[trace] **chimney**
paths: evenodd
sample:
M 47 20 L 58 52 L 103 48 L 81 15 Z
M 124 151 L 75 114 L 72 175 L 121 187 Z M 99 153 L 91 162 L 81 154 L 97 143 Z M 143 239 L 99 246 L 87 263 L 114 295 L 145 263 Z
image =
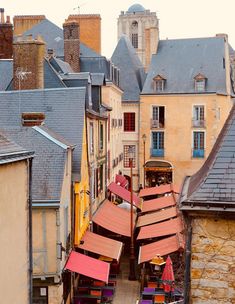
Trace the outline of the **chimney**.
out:
M 17 36 L 22 34 L 29 30 L 34 26 L 38 24 L 42 21 L 46 19 L 45 15 L 17 15 L 19 16 L 14 16 L 13 20 L 14 26 L 14 36 Z
M 0 8 L 0 59 L 10 59 L 12 58 L 13 50 L 13 26 L 10 22 L 10 18 L 11 17 L 7 16 L 7 22 L 5 22 L 4 13 L 4 8 Z
M 31 35 L 26 37 L 17 37 L 17 39 L 13 44 L 13 71 L 14 75 L 13 82 L 13 86 L 14 90 L 21 90 L 40 89 L 44 88 L 44 65 L 45 47 L 45 43 L 40 39 L 33 39 Z
M 71 65 L 71 69 L 72 68 L 74 72 L 80 72 L 80 41 L 79 24 L 75 21 L 67 21 L 63 24 L 64 36 L 64 60 Z

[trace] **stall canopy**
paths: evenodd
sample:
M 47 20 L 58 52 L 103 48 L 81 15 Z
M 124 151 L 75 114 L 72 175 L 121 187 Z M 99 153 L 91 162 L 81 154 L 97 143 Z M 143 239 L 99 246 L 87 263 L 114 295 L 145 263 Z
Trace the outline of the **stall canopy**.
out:
M 65 269 L 84 275 L 88 277 L 108 283 L 110 264 L 99 260 L 74 251 L 73 250 L 70 254 L 68 259 L 64 268 Z
M 115 178 L 115 180 L 116 184 L 120 185 L 120 186 L 125 188 L 125 186 L 126 188 L 128 184 L 128 180 L 122 175 L 118 175 L 118 173 Z
M 119 261 L 123 245 L 123 243 L 103 236 L 97 234 L 89 231 L 87 231 L 83 237 L 81 243 L 78 247 L 78 248 L 91 252 L 108 257 L 109 257 L 118 261 Z
M 153 243 L 141 246 L 139 252 L 138 264 L 149 261 L 157 255 L 164 256 L 177 251 L 182 250 L 184 249 L 185 245 L 185 243 L 182 235 L 180 234 L 176 234 L 176 235 L 169 237 Z
M 169 207 L 174 206 L 176 203 L 174 198 L 171 194 L 170 196 L 166 196 L 150 200 L 146 201 L 143 202 L 142 207 L 142 213 L 145 212 L 149 212 L 158 210 Z
M 117 185 L 117 184 L 113 182 L 108 186 L 108 190 L 109 190 L 114 194 L 118 196 L 124 200 L 130 203 L 131 203 L 131 192 L 121 186 Z M 133 205 L 137 207 L 138 208 L 140 208 L 140 201 L 138 197 L 138 196 L 133 193 Z
M 148 225 L 166 220 L 177 216 L 177 211 L 176 207 L 170 207 L 172 208 L 163 209 L 159 211 L 151 213 L 146 214 L 141 216 L 139 216 L 136 227 L 139 227 Z
M 139 194 L 140 195 L 138 196 L 143 198 L 147 196 L 162 195 L 162 194 L 174 192 L 175 193 L 180 193 L 180 188 L 178 186 L 171 184 L 165 184 L 167 185 L 162 185 L 154 187 L 146 188 L 142 189 Z
M 120 208 L 111 202 L 107 200 L 99 207 L 99 208 L 93 217 L 93 222 L 102 227 L 108 230 L 121 235 L 130 237 L 131 236 L 130 227 L 130 212 L 124 209 Z M 134 215 L 133 226 L 135 225 L 136 215 L 135 213 Z
M 154 238 L 159 237 L 168 236 L 172 234 L 178 233 L 183 231 L 183 226 L 182 221 L 180 217 L 176 217 L 178 218 L 168 220 L 161 223 L 159 223 L 147 226 L 141 227 L 138 235 L 137 240 L 147 239 L 150 238 Z

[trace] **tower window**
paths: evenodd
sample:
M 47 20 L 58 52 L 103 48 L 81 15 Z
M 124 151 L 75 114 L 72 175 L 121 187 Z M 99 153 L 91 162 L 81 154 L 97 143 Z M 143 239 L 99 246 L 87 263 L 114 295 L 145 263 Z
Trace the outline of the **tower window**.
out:
M 138 48 L 138 23 L 137 21 L 133 21 L 131 27 L 131 41 L 134 48 Z

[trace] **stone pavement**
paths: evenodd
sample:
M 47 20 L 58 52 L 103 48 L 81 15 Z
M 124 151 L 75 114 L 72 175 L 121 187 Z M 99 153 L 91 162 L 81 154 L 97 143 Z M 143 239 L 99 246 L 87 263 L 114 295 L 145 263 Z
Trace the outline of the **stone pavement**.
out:
M 121 259 L 120 268 L 120 272 L 118 276 L 117 281 L 116 289 L 114 298 L 112 303 L 115 304 L 136 304 L 138 299 L 139 299 L 140 289 L 140 284 L 138 280 L 134 281 L 130 281 L 128 280 L 129 270 L 129 259 L 128 257 L 124 255 Z M 138 279 L 138 274 L 137 277 Z

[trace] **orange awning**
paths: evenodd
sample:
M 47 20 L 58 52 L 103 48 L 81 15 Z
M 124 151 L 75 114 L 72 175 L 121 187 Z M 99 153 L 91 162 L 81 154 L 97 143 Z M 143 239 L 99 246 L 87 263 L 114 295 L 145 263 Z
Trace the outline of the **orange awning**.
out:
M 74 251 L 73 250 L 70 254 L 68 259 L 64 268 L 66 271 L 66 269 L 95 279 L 98 280 L 108 283 L 110 264 L 99 260 Z
M 130 203 L 131 203 L 131 192 L 121 186 L 117 185 L 117 184 L 113 182 L 108 186 L 108 190 L 109 190 L 114 194 L 120 197 L 124 200 Z M 140 201 L 137 195 L 133 193 L 133 205 L 139 208 L 140 208 Z
M 111 202 L 107 200 L 98 208 L 98 210 L 97 211 L 93 217 L 93 222 L 108 230 L 121 235 L 130 237 L 131 235 L 130 226 L 130 213 L 128 210 L 120 208 Z M 136 214 L 134 214 L 133 225 L 134 226 L 136 225 L 134 225 L 136 218 Z
M 181 218 L 177 217 L 178 218 L 168 220 L 161 223 L 151 225 L 147 226 L 141 227 L 138 235 L 137 240 L 166 236 L 180 232 L 182 232 L 183 228 L 183 224 L 182 223 Z
M 176 235 L 168 237 L 156 242 L 154 242 L 150 244 L 141 246 L 139 252 L 138 264 L 149 261 L 157 255 L 164 256 L 171 253 L 175 252 L 179 250 L 184 249 L 184 245 L 185 247 L 183 236 L 180 234 L 176 234 Z
M 167 193 L 173 192 L 176 193 L 180 193 L 180 188 L 178 186 L 171 184 L 164 184 L 166 185 L 162 185 L 154 187 L 142 189 L 139 194 L 139 197 L 143 197 L 143 198 L 147 196 L 160 195 Z
M 122 175 L 118 174 L 116 174 L 115 180 L 116 184 L 117 184 L 125 188 L 128 184 L 128 180 Z
M 159 210 L 165 208 L 172 206 L 174 206 L 176 203 L 173 196 L 171 194 L 170 196 L 166 196 L 150 200 L 144 201 L 142 205 L 142 212 L 147 212 Z
M 170 207 L 172 208 L 163 209 L 159 211 L 151 213 L 146 214 L 141 216 L 139 216 L 136 227 L 139 227 L 163 221 L 168 219 L 173 218 L 177 216 L 177 211 L 176 207 Z
M 82 244 L 79 245 L 78 248 L 91 252 L 108 257 L 109 257 L 118 261 L 119 261 L 122 249 L 123 243 L 106 237 L 100 235 L 89 231 L 87 231 L 83 237 L 82 240 Z

